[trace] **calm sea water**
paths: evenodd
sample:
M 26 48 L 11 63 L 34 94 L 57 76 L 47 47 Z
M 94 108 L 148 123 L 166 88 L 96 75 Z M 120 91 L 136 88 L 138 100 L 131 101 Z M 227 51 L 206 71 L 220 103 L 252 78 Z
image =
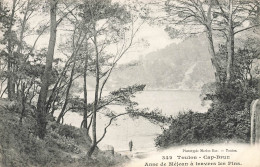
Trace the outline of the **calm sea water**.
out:
M 105 137 L 99 145 L 101 149 L 105 149 L 108 144 L 114 147 L 116 151 L 121 151 L 128 150 L 128 144 L 131 139 L 133 142 L 133 151 L 143 152 L 152 151 L 156 149 L 154 145 L 154 138 L 163 131 L 160 127 L 141 117 L 137 119 L 133 119 L 126 115 L 117 118 L 113 123 L 108 129 L 107 133 Z M 171 115 L 175 116 L 180 111 L 191 109 L 194 111 L 202 112 L 206 112 L 208 107 L 206 106 L 201 106 L 201 102 L 199 97 L 200 91 L 175 91 L 145 91 L 141 93 L 136 95 L 135 101 L 139 102 L 139 108 L 148 107 L 152 109 L 158 108 L 161 109 L 163 114 L 167 115 Z M 65 116 L 65 123 L 70 124 L 74 126 L 79 127 L 82 120 L 82 116 L 76 113 L 69 112 Z M 104 117 L 104 113 L 99 113 L 97 123 L 97 134 L 98 138 L 103 134 L 104 126 L 108 123 L 109 119 Z M 114 106 L 109 107 L 118 113 L 124 112 L 124 107 Z M 93 99 L 94 92 L 90 92 L 91 98 L 90 96 L 89 101 Z M 104 92 L 105 95 L 109 92 Z

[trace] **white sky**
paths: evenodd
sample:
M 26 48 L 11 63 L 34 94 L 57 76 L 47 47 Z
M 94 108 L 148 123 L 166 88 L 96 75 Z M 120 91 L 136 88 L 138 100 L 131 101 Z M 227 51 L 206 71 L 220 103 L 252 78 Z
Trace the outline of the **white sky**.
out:
M 126 63 L 132 60 L 136 60 L 140 58 L 140 56 L 144 56 L 151 52 L 161 49 L 174 42 L 177 42 L 177 40 L 170 39 L 170 38 L 166 32 L 165 32 L 163 27 L 153 26 L 152 27 L 147 24 L 146 24 L 142 26 L 142 27 L 139 31 L 136 36 L 136 39 L 142 39 L 146 40 L 149 44 L 148 46 L 138 47 L 134 47 L 121 59 L 119 63 Z
M 143 56 L 147 55 L 149 53 L 165 47 L 173 42 L 178 42 L 178 40 L 173 40 L 168 36 L 163 27 L 155 26 L 151 26 L 147 24 L 144 24 L 136 35 L 135 40 L 136 41 L 142 39 L 148 42 L 148 46 L 144 46 L 144 44 L 140 44 L 139 46 L 132 47 L 122 58 L 118 63 L 120 64 L 122 63 L 126 63 L 132 60 L 136 60 Z M 31 27 L 33 27 L 44 22 L 48 22 L 49 16 L 49 15 L 45 13 L 44 15 L 35 17 L 30 21 Z M 66 40 L 66 34 L 65 36 L 61 29 L 67 28 L 65 27 L 60 26 L 58 27 L 57 36 L 56 51 L 55 58 L 60 57 L 60 55 L 57 51 L 58 47 L 60 41 L 62 41 Z M 35 49 L 46 48 L 47 48 L 48 44 L 49 37 L 49 33 L 47 31 L 46 35 L 41 36 L 41 37 L 38 41 Z M 26 42 L 28 42 L 32 46 L 37 36 L 32 35 L 25 38 Z M 148 3 L 151 0 L 147 0 Z M 142 0 L 140 0 L 144 2 L 146 1 Z
M 122 59 L 117 63 L 122 64 L 126 63 L 130 61 L 139 59 L 142 56 L 144 56 L 151 52 L 161 49 L 174 42 L 178 43 L 178 40 L 174 39 L 176 40 L 170 39 L 170 38 L 166 32 L 165 32 L 163 27 L 155 26 L 151 26 L 147 24 L 143 24 L 142 26 L 136 35 L 134 41 L 137 41 L 143 39 L 149 44 L 145 46 L 142 43 L 136 46 L 131 47 L 131 48 L 122 58 Z M 66 40 L 66 36 L 62 30 L 59 30 L 66 27 L 59 27 L 57 31 L 57 35 L 56 52 L 55 56 L 56 58 L 61 56 L 57 53 L 58 46 L 60 41 L 64 42 Z M 39 49 L 45 47 L 47 48 L 48 44 L 49 37 L 49 33 L 46 33 L 48 34 L 42 36 L 38 41 L 37 44 L 36 49 Z M 27 42 L 32 45 L 35 40 L 36 36 L 30 36 L 26 38 Z

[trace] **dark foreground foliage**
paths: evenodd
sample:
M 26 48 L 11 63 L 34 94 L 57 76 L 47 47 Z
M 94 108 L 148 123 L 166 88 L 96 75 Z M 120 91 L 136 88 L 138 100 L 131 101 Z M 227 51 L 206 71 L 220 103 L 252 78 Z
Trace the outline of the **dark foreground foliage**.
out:
M 157 147 L 162 147 L 164 148 L 172 146 L 187 144 L 210 143 L 220 143 L 230 141 L 237 142 L 248 143 L 250 139 L 250 104 L 252 100 L 257 98 L 257 81 L 253 81 L 251 85 L 246 90 L 240 88 L 238 83 L 233 83 L 228 87 L 223 87 L 220 85 L 212 85 L 208 87 L 214 88 L 213 93 L 205 93 L 208 91 L 204 91 L 205 98 L 203 99 L 212 101 L 211 108 L 205 113 L 201 113 L 190 111 L 180 113 L 174 118 L 170 121 L 170 125 L 168 129 L 164 129 L 163 133 L 158 136 L 155 140 Z
M 199 113 L 191 111 L 180 113 L 177 117 L 173 119 L 169 128 L 164 130 L 163 133 L 156 138 L 156 146 L 165 148 L 167 147 L 186 144 L 211 143 L 219 143 L 232 140 L 238 142 L 249 142 L 249 132 L 250 125 L 249 118 L 248 114 L 242 111 L 241 112 L 233 113 L 219 109 L 215 111 L 210 111 L 206 113 Z
M 20 113 L 18 111 L 16 105 L 8 106 L 11 103 L 0 99 L 0 115 L 1 113 L 0 122 L 0 166 L 12 166 L 16 167 L 39 166 L 53 166 L 57 167 L 62 166 L 88 166 L 99 167 L 115 166 L 126 161 L 128 159 L 117 154 L 113 155 L 109 152 L 104 152 L 97 149 L 91 158 L 87 158 L 86 153 L 90 147 L 91 141 L 84 129 L 79 129 L 72 126 L 59 124 L 49 121 L 47 129 L 47 134 L 43 141 L 35 136 L 35 130 L 36 122 L 31 113 L 30 115 L 29 109 L 21 124 L 19 120 Z

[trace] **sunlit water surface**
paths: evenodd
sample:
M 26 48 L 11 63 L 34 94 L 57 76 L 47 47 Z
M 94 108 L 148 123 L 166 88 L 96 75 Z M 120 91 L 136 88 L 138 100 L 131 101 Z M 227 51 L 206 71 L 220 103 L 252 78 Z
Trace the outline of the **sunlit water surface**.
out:
M 99 145 L 100 149 L 106 149 L 106 145 L 110 145 L 114 147 L 116 152 L 117 151 L 123 152 L 129 149 L 128 143 L 131 139 L 133 142 L 133 150 L 137 152 L 151 152 L 156 150 L 154 140 L 158 134 L 162 132 L 160 126 L 156 125 L 145 119 L 141 117 L 137 119 L 130 118 L 127 114 L 116 119 L 108 129 L 107 133 L 105 137 Z M 202 106 L 201 101 L 199 97 L 200 91 L 172 91 L 145 91 L 141 93 L 137 94 L 134 100 L 139 103 L 139 107 L 142 108 L 149 107 L 147 108 L 153 109 L 157 108 L 161 109 L 163 114 L 176 116 L 180 110 L 181 111 L 191 109 L 194 111 L 203 112 L 207 111 L 208 106 Z M 73 125 L 79 128 L 82 120 L 82 115 L 76 113 L 68 112 L 65 116 L 65 123 Z M 99 113 L 97 123 L 97 134 L 98 138 L 102 136 L 104 129 L 105 125 L 109 122 L 109 119 L 104 117 L 103 113 Z M 110 106 L 110 108 L 118 113 L 124 112 L 124 107 L 120 106 Z M 89 92 L 89 101 L 93 100 L 94 92 Z M 108 92 L 104 92 L 104 95 L 108 94 Z

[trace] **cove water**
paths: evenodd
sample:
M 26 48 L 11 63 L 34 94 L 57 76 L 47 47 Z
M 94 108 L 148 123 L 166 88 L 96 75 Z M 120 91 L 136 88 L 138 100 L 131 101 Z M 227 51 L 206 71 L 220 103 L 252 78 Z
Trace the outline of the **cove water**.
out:
M 133 151 L 140 152 L 151 152 L 156 150 L 154 140 L 162 131 L 161 127 L 157 125 L 152 123 L 148 120 L 144 118 L 140 117 L 135 119 L 131 118 L 127 115 L 124 115 L 114 120 L 111 126 L 107 129 L 107 133 L 104 139 L 100 142 L 99 147 L 104 150 L 108 144 L 114 147 L 115 151 L 122 152 L 126 152 L 129 148 L 128 144 L 131 139 L 133 142 Z M 134 100 L 139 103 L 139 108 L 147 108 L 154 109 L 156 108 L 161 109 L 163 114 L 170 116 L 176 116 L 180 110 L 181 111 L 191 109 L 194 111 L 202 112 L 206 112 L 209 106 L 202 106 L 201 101 L 199 97 L 200 91 L 194 91 L 168 90 L 166 91 L 145 91 L 137 94 Z M 68 112 L 65 116 L 64 122 L 73 126 L 80 127 L 83 116 L 77 113 Z M 99 139 L 102 135 L 104 131 L 104 127 L 108 124 L 109 120 L 110 119 L 105 117 L 103 112 L 97 113 L 97 138 Z M 109 106 L 110 109 L 120 113 L 124 112 L 124 107 L 120 106 Z M 88 101 L 92 101 L 94 98 L 94 91 L 90 91 Z M 104 92 L 105 96 L 109 92 Z

